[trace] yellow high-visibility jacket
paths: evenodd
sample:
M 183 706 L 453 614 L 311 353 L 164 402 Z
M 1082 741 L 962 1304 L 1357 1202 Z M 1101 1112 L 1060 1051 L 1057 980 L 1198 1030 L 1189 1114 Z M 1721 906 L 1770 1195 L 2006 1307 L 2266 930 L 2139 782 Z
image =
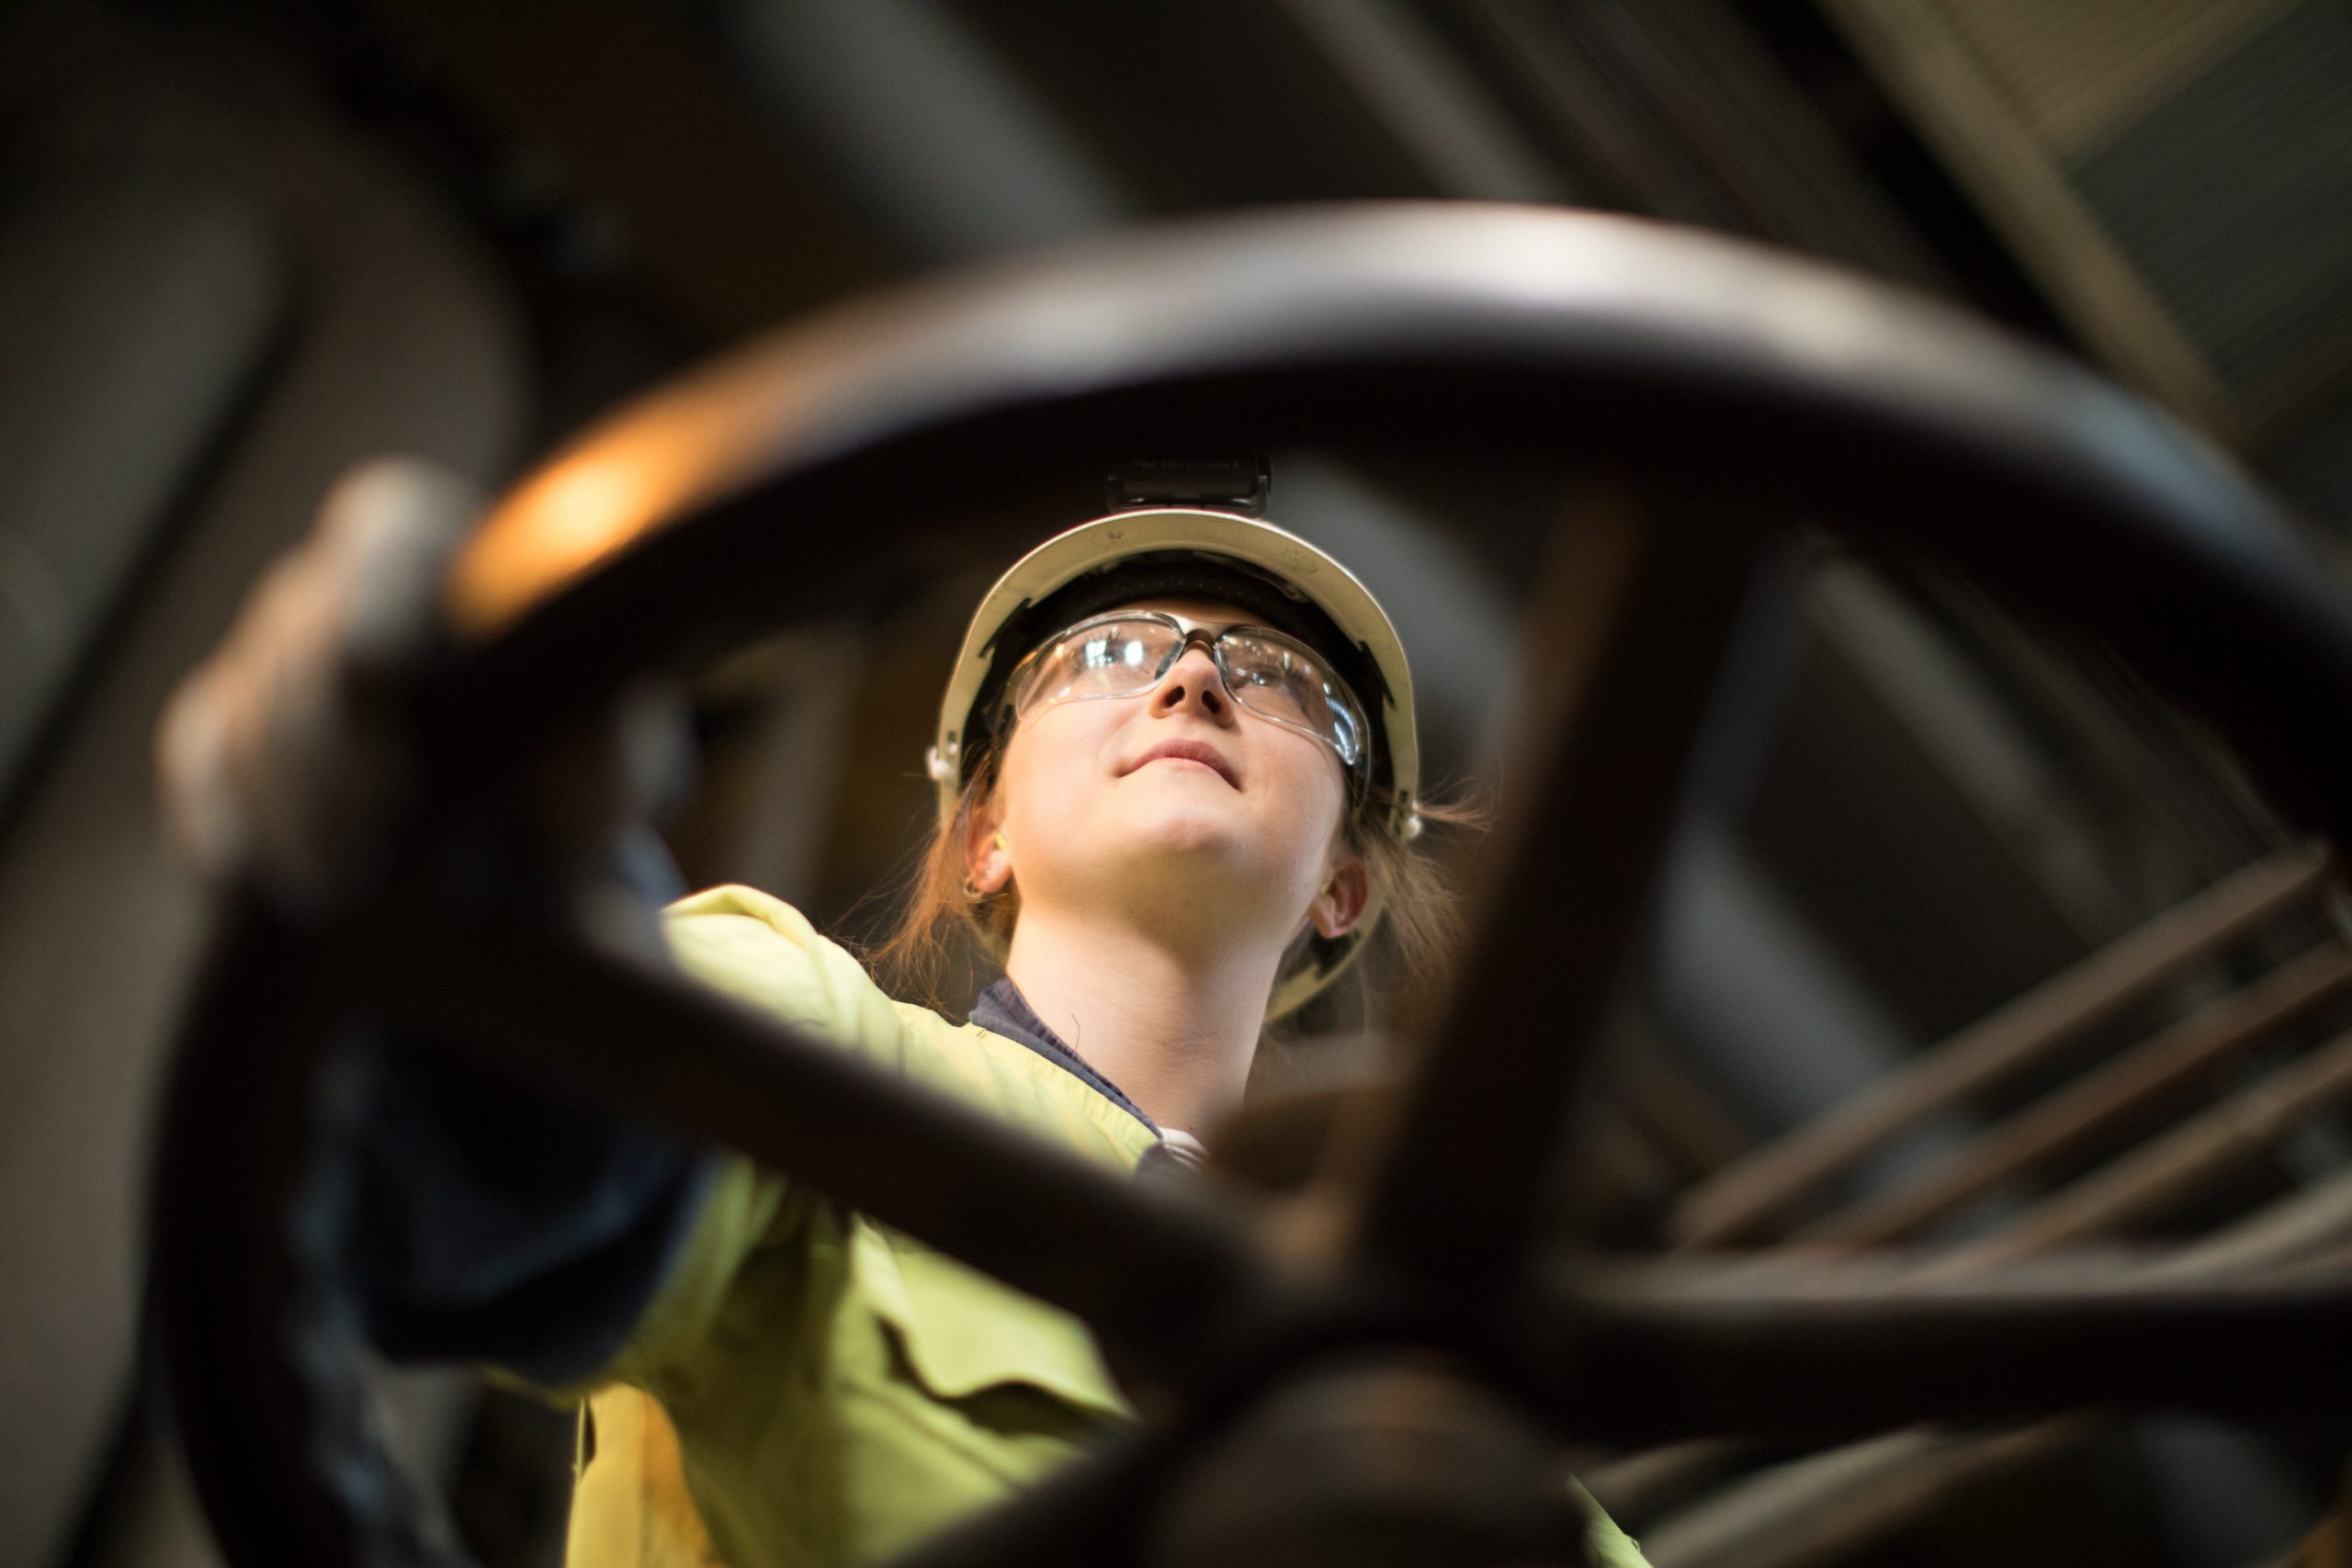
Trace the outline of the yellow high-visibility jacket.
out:
M 846 1568 L 880 1559 L 1040 1478 L 1131 1414 L 1081 1323 L 788 1180 L 737 1160 L 715 1180 L 678 1259 L 623 1348 L 587 1393 L 571 1529 L 569 1568 Z M 819 1039 L 848 1048 L 1113 1168 L 1132 1168 L 1156 1138 L 1149 1126 L 1079 1077 L 1023 1044 L 885 996 L 854 960 L 786 904 L 751 889 L 726 886 L 686 898 L 668 911 L 668 941 L 687 972 Z M 1637 1568 L 1639 1551 L 1595 1507 L 1589 1554 L 1598 1568 Z

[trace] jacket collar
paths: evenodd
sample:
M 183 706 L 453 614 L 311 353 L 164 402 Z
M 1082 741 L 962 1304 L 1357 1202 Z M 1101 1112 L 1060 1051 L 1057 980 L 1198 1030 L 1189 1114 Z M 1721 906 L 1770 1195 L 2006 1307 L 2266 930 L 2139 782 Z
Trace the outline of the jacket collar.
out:
M 1158 1137 L 1162 1130 L 1114 1084 L 1091 1066 L 1040 1019 L 1009 977 L 1000 979 L 981 992 L 969 1013 L 969 1021 L 995 1034 L 1014 1041 L 1059 1066 L 1135 1117 Z

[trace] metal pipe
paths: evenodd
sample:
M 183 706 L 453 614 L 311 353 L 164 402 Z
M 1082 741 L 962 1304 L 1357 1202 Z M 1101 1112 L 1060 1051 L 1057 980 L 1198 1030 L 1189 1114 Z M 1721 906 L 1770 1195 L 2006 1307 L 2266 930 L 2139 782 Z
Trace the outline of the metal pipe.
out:
M 1955 1250 L 1931 1266 L 1936 1274 L 1966 1272 L 2010 1262 L 2077 1241 L 2109 1234 L 2188 1195 L 2256 1157 L 2306 1118 L 2352 1094 L 2352 1032 L 2346 1032 L 2047 1199 L 1984 1242 Z
M 1763 1472 L 1646 1532 L 1645 1548 L 1657 1568 L 1814 1568 L 1872 1542 L 1965 1488 L 2007 1469 L 2055 1453 L 2106 1429 L 2103 1422 L 2081 1417 L 2062 1417 L 2008 1433 L 1970 1437 L 1914 1429 L 1845 1446 Z M 2258 1211 L 2151 1268 L 2151 1278 L 2183 1278 L 2280 1266 L 2340 1245 L 2352 1232 L 2352 1171 L 2346 1171 Z
M 1976 1484 L 2063 1451 L 2100 1427 L 2086 1417 L 2064 1417 L 1988 1437 L 1958 1436 L 1918 1427 L 1896 1432 L 1792 1461 L 1741 1483 L 1708 1503 L 1645 1531 L 1643 1546 L 1655 1568 L 1809 1568 L 1864 1549 Z
M 2300 1270 L 2265 1278 L 2161 1276 L 2143 1259 L 2076 1255 L 1955 1279 L 1922 1276 L 1906 1258 L 1818 1266 L 1688 1260 L 1587 1268 L 1554 1301 L 1559 1317 L 1549 1381 L 1585 1428 L 1608 1438 L 1696 1431 L 1776 1433 L 1868 1429 L 1926 1419 L 1991 1423 L 2065 1408 L 2267 1411 L 2331 1399 L 2352 1372 L 2352 1280 Z
M 1756 1238 L 1794 1202 L 1905 1129 L 2022 1070 L 2195 961 L 2243 937 L 2314 894 L 2329 873 L 2326 852 L 2306 847 L 2280 853 L 2238 872 L 2028 992 L 1928 1052 L 1900 1073 L 1694 1186 L 1678 1205 L 1668 1229 L 1679 1247 L 1711 1247 Z
M 1909 1236 L 1972 1201 L 2158 1100 L 2196 1077 L 2245 1054 L 2267 1036 L 2309 1016 L 2352 985 L 2352 953 L 2330 942 L 2300 957 L 2244 988 L 2195 1012 L 1987 1132 L 1961 1157 L 1921 1180 L 1798 1232 L 1799 1241 L 1849 1249 L 1883 1245 Z

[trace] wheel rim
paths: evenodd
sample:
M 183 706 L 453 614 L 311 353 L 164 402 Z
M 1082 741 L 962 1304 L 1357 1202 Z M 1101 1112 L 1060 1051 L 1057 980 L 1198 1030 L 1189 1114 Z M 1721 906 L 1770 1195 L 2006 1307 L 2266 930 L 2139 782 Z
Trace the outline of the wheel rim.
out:
M 1425 997 L 1412 1028 L 1428 1045 L 1419 1093 L 1350 1184 L 1352 1222 L 1303 1288 L 1234 1212 L 1069 1178 L 1098 1227 L 1126 1224 L 1201 1303 L 1179 1366 L 1200 1374 L 1213 1412 L 1315 1348 L 1351 1337 L 1443 1344 L 1549 1380 L 1563 1404 L 1634 1397 L 1573 1370 L 1609 1334 L 1655 1358 L 1722 1349 L 1684 1292 L 1536 1285 L 1528 1276 L 1534 1190 L 1636 934 L 1763 518 L 1816 521 L 1869 547 L 1911 548 L 2104 637 L 2230 738 L 2281 803 L 2352 845 L 2352 613 L 2295 536 L 2224 462 L 2152 411 L 2076 370 L 1925 304 L 1742 246 L 1623 220 L 1530 209 L 1401 207 L 1229 220 L 856 306 L 759 346 L 618 416 L 519 487 L 466 552 L 451 603 L 468 641 L 424 725 L 425 777 L 453 799 L 647 668 L 673 664 L 831 603 L 939 537 L 953 498 L 986 506 L 1077 450 L 1114 450 L 1148 430 L 1167 444 L 1373 439 L 1472 459 L 1504 452 L 1603 461 L 1647 497 L 1584 520 L 1554 569 L 1554 603 L 1594 639 L 1524 738 L 1537 762 L 1493 853 L 1478 943 L 1453 988 Z M 291 1424 L 259 1467 L 221 1442 L 192 1449 L 207 1504 L 239 1562 L 430 1561 L 447 1549 L 350 1413 L 339 1335 L 305 1293 L 317 1249 L 293 1214 L 311 1091 L 275 1096 L 276 1131 L 241 1149 L 220 1136 L 214 1077 L 233 1064 L 303 1080 L 351 1008 L 386 1001 L 385 953 L 432 972 L 431 995 L 405 1005 L 452 1030 L 507 1039 L 527 1069 L 534 1013 L 503 1007 L 418 910 L 369 910 L 309 931 L 254 904 L 240 918 L 188 1027 L 157 1170 L 155 1308 L 185 1423 L 218 1421 L 243 1382 L 251 1422 Z M 1104 1291 L 840 1168 L 839 1194 L 1134 1341 L 1159 1333 Z M 2246 1325 L 2328 1308 L 2267 1299 L 2180 1303 L 2113 1293 L 2044 1303 L 2052 1312 L 2278 1357 L 2285 1339 L 2244 1343 Z M 862 1114 L 966 1151 L 981 1182 L 1052 1181 L 905 1088 L 849 1076 Z M 823 1156 L 683 1095 L 653 1098 L 670 1126 L 794 1162 Z M 320 1003 L 250 1042 L 268 952 L 311 975 Z M 1100 1498 L 1141 1485 L 1132 1458 L 1066 1489 L 1097 1506 L 1031 1505 L 1032 1529 L 1104 1529 Z M 710 1066 L 781 1050 L 775 1127 L 827 1070 L 820 1048 L 763 1040 Z M 556 931 L 540 971 L 624 990 L 642 979 Z M 1889 1364 L 1950 1333 L 1995 1333 L 1948 1303 L 1914 1303 Z M 981 1529 L 956 1561 L 1009 1561 L 1021 1538 Z M 1783 1345 L 1782 1376 L 1835 1351 L 1800 1334 Z M 1547 926 L 1534 913 L 1572 866 L 1576 895 Z M 631 1104 L 625 1066 L 592 1091 Z M 225 1275 L 202 1262 L 216 1245 L 243 1263 Z M 1217 1422 L 1195 1411 L 1184 1441 L 1206 1440 Z M 527 931 L 481 938 L 521 954 Z

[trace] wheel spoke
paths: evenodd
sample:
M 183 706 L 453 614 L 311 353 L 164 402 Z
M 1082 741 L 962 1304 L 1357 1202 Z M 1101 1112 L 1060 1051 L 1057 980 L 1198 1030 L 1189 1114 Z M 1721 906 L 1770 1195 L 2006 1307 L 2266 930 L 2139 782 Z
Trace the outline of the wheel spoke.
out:
M 1421 998 L 1410 1033 L 1429 1042 L 1415 1082 L 1385 1140 L 1370 1142 L 1380 1163 L 1363 1197 L 1354 1244 L 1379 1268 L 1470 1303 L 1489 1299 L 1516 1277 L 1544 1206 L 1544 1187 L 1592 1042 L 1606 1021 L 1626 961 L 1636 946 L 1676 818 L 1682 782 L 1735 616 L 1752 576 L 1758 531 L 1694 502 L 1661 502 L 1642 517 L 1617 503 L 1572 518 L 1528 624 L 1529 704 L 1513 754 L 1521 759 L 1488 852 L 1466 956 L 1442 991 Z
M 452 1039 L 471 1042 L 538 1082 L 698 1142 L 729 1146 L 1089 1322 L 1124 1369 L 1180 1379 L 1202 1351 L 1264 1298 L 1268 1273 L 1238 1216 L 1202 1193 L 1126 1179 L 836 1048 L 802 1039 L 770 1018 L 673 972 L 519 923 L 476 925 L 439 920 L 407 924 L 368 945 L 377 1007 Z
M 1781 1258 L 1587 1267 L 1551 1286 L 1547 1306 L 1520 1345 L 1533 1393 L 1584 1436 L 1634 1442 L 1706 1433 L 1851 1433 L 1918 1421 L 2004 1422 L 2086 1408 L 2256 1413 L 2333 1400 L 2352 1371 L 2352 1278 L 2304 1270 L 2228 1280 L 2195 1278 L 2177 1267 L 2107 1254 L 2062 1257 L 1954 1280 L 1919 1271 L 1917 1258 L 1803 1266 Z
M 465 1568 L 445 1513 L 395 1459 L 372 1423 L 349 1325 L 322 1301 L 323 1232 L 303 1194 L 315 1158 L 317 1075 L 337 1020 L 320 943 L 252 901 L 225 909 L 220 942 L 178 1049 L 164 1098 L 150 1203 L 151 1259 L 146 1302 L 165 1399 L 195 1485 L 225 1561 L 243 1564 L 407 1563 L 421 1568 Z
M 1778 1277 L 1623 1268 L 1543 1288 L 1524 1269 L 1573 1094 L 1638 940 L 1699 724 L 1754 546 L 1683 491 L 1698 455 L 1783 515 L 1804 514 L 1869 547 L 1905 547 L 2100 637 L 2211 720 L 2284 806 L 2352 848 L 2352 615 L 2305 542 L 2222 461 L 2124 395 L 1922 305 L 1723 243 L 1585 214 L 1439 205 L 1235 220 L 852 310 L 771 341 L 608 423 L 515 492 L 466 549 L 449 602 L 463 645 L 429 693 L 415 755 L 419 817 L 465 822 L 492 782 L 640 674 L 845 602 L 947 541 L 943 524 L 1013 502 L 1081 451 L 1301 445 L 1609 463 L 1682 498 L 1656 516 L 1579 519 L 1574 551 L 1540 598 L 1538 693 L 1467 965 L 1415 1010 L 1419 1089 L 1362 1140 L 1346 1203 L 1299 1209 L 1301 1246 L 1329 1219 L 1370 1275 L 1296 1306 L 1235 1217 L 1207 1197 L 1140 1190 L 691 985 L 528 928 L 416 923 L 337 964 L 306 964 L 331 933 L 253 931 L 215 962 L 158 1167 L 157 1314 L 184 1416 L 220 1421 L 191 1451 L 240 1562 L 408 1561 L 374 1452 L 334 1429 L 350 1384 L 288 1224 L 322 1044 L 354 1001 L 464 1040 L 537 1080 L 749 1155 L 1084 1317 L 1131 1362 L 1185 1383 L 1187 1421 L 1261 1376 L 1317 1344 L 1385 1337 L 1517 1360 L 1566 1425 L 1630 1437 L 2046 1412 L 2078 1401 L 2228 1407 L 2333 1392 L 2351 1358 L 2342 1287 L 2041 1274 L 1928 1281 L 1861 1270 Z M 1133 1560 L 1157 1465 L 1198 1438 L 1193 1426 L 1136 1438 L 1012 1510 L 940 1542 L 928 1568 Z M 1412 1306 L 1463 1302 L 1481 1315 L 1432 1323 L 1393 1312 Z

